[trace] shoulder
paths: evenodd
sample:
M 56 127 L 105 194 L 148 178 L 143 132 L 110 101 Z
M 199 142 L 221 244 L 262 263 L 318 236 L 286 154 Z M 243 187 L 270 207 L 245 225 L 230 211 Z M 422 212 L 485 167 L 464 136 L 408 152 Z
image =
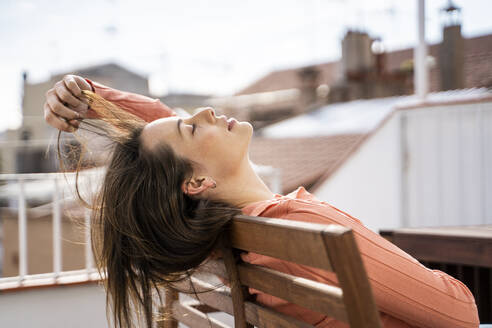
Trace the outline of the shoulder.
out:
M 363 223 L 356 218 L 324 201 L 321 201 L 317 199 L 292 199 L 288 201 L 286 215 L 285 219 L 291 219 L 309 222 L 333 224 L 340 224 L 346 226 L 354 224 L 358 225 Z
M 321 210 L 326 209 L 332 207 L 329 203 L 320 200 L 313 196 L 312 198 L 299 198 L 289 199 L 284 202 L 287 207 L 287 213 L 297 212 L 317 210 Z

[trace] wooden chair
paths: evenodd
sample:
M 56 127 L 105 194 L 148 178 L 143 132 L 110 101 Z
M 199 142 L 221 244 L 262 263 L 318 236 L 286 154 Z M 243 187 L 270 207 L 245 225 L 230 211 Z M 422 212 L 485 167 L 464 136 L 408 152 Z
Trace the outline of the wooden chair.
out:
M 382 327 L 379 315 L 365 269 L 351 229 L 336 225 L 326 225 L 279 219 L 239 215 L 234 218 L 229 236 L 231 247 L 222 247 L 223 261 L 209 261 L 202 270 L 210 272 L 231 282 L 230 291 L 218 290 L 197 294 L 200 302 L 188 303 L 178 301 L 178 293 L 172 289 L 166 289 L 165 306 L 160 310 L 173 316 L 162 321 L 160 327 L 170 328 L 177 327 L 177 321 L 191 327 L 227 327 L 213 318 L 208 319 L 204 313 L 221 311 L 234 315 L 235 328 L 255 327 L 313 327 L 305 323 L 248 300 L 247 287 L 251 287 L 317 312 L 347 323 L 352 327 Z M 234 249 L 257 253 L 296 263 L 335 272 L 341 288 L 290 275 L 263 267 L 239 261 L 233 255 Z M 197 289 L 207 289 L 211 286 L 205 281 L 192 277 L 193 282 Z

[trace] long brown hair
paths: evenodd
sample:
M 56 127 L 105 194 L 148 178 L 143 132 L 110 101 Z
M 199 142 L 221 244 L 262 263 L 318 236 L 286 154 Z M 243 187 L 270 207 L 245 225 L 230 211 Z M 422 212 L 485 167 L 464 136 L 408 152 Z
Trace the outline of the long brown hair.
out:
M 79 129 L 86 129 L 109 138 L 114 145 L 102 184 L 92 207 L 91 227 L 92 245 L 98 270 L 106 275 L 105 286 L 107 293 L 107 307 L 112 309 L 115 327 L 134 327 L 133 315 L 144 319 L 146 327 L 152 328 L 155 293 L 160 296 L 161 287 L 188 277 L 213 251 L 233 216 L 241 212 L 238 208 L 222 202 L 193 199 L 182 192 L 181 184 L 193 174 L 194 163 L 177 155 L 169 145 L 164 142 L 150 151 L 143 147 L 140 136 L 146 122 L 89 91 L 83 91 L 83 95 L 90 101 L 90 107 L 98 118 L 100 123 L 82 120 Z

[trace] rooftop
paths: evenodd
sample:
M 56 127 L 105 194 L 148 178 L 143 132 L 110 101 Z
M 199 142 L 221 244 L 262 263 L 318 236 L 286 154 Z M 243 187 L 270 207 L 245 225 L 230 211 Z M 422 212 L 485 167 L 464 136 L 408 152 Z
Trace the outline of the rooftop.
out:
M 492 49 L 492 34 L 464 39 L 464 52 L 465 60 L 464 64 L 465 88 L 488 86 L 492 85 Z M 293 88 L 300 88 L 301 84 L 298 74 L 304 67 L 273 71 L 245 88 L 237 92 L 236 95 L 279 90 Z M 386 70 L 391 72 L 400 69 L 403 63 L 413 60 L 413 47 L 386 53 L 385 64 Z M 319 70 L 319 84 L 333 85 L 337 80 L 341 69 L 339 60 L 315 65 L 313 66 Z M 440 81 L 438 64 L 429 70 L 430 91 L 440 91 Z M 428 46 L 428 55 L 434 57 L 438 63 L 440 44 L 433 44 Z
M 420 102 L 418 98 L 414 95 L 408 96 L 399 96 L 383 98 L 378 98 L 366 100 L 356 100 L 348 102 L 325 105 L 311 112 L 294 117 L 268 126 L 261 130 L 260 134 L 264 137 L 276 138 L 325 136 L 329 135 L 352 134 L 363 134 L 368 133 L 375 129 L 389 115 L 399 107 L 406 107 L 411 106 Z M 474 88 L 469 89 L 430 93 L 425 100 L 429 103 L 438 102 L 464 100 L 491 95 L 492 91 L 486 88 Z
M 259 137 L 252 140 L 250 148 L 250 157 L 253 162 L 257 164 L 268 165 L 280 169 L 281 173 L 282 193 L 287 193 L 302 185 L 308 188 L 318 180 L 320 176 L 328 172 L 336 170 L 339 164 L 363 138 L 363 134 L 344 134 L 346 135 L 305 137 L 295 138 L 265 138 Z
M 374 133 L 390 116 L 394 112 L 400 108 L 412 108 L 423 104 L 413 95 L 363 100 L 357 100 L 348 102 L 326 105 L 316 110 L 269 126 L 261 130 L 261 137 L 257 137 L 252 140 L 250 148 L 250 159 L 257 164 L 268 165 L 281 170 L 282 193 L 288 193 L 301 185 L 308 189 L 330 177 L 370 135 Z M 492 91 L 485 88 L 448 91 L 429 94 L 424 104 L 428 105 L 468 101 L 474 101 L 482 99 L 491 99 Z

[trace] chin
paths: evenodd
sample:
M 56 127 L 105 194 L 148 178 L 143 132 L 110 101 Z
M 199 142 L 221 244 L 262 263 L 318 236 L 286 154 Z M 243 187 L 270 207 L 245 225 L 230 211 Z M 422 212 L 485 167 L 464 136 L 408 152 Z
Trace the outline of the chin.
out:
M 251 139 L 253 135 L 253 127 L 251 123 L 244 121 L 245 122 L 240 122 L 241 130 L 243 131 L 240 131 L 241 137 L 240 135 L 242 145 L 238 148 L 240 148 L 244 149 L 245 156 L 248 152 L 249 147 Z
M 253 127 L 251 123 L 246 121 L 240 123 L 245 125 L 245 128 L 246 126 L 248 130 L 250 135 L 254 134 L 253 133 L 254 128 Z

